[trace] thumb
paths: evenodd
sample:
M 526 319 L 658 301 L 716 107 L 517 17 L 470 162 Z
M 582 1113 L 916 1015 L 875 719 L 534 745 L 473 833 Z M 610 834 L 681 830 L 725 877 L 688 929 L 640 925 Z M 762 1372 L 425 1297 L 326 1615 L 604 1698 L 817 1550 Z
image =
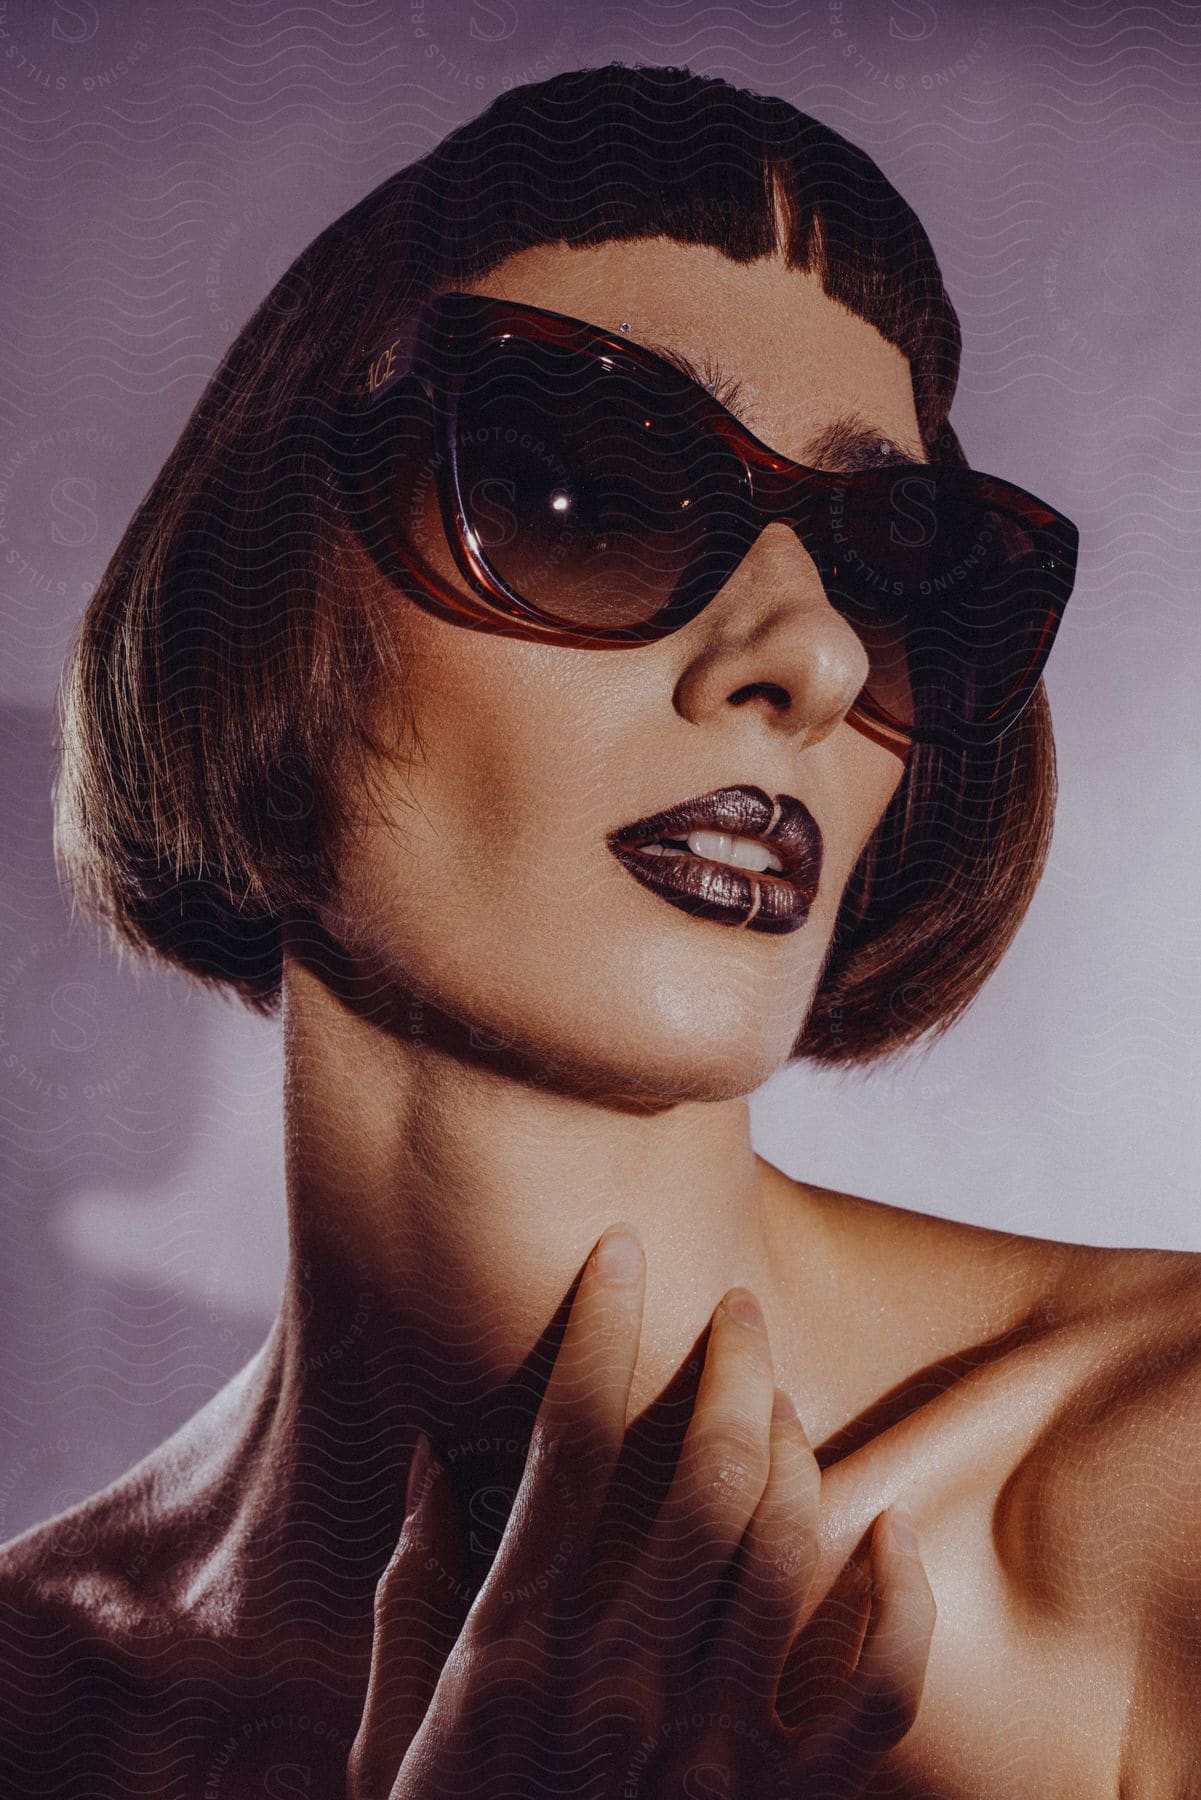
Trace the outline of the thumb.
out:
M 387 1800 L 404 1754 L 423 1721 L 444 1665 L 469 1610 L 468 1559 L 462 1516 L 446 1469 L 431 1452 L 427 1435 L 420 1433 L 410 1466 L 406 1516 L 396 1548 L 376 1587 L 371 1667 L 364 1709 L 348 1766 L 348 1800 Z

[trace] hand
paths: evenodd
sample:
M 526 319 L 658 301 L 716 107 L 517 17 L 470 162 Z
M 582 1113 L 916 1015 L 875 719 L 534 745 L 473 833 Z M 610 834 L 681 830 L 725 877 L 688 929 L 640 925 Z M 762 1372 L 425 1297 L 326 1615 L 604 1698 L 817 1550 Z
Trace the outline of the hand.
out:
M 734 1289 L 715 1310 L 693 1411 L 665 1501 L 617 1569 L 593 1558 L 598 1521 L 618 1463 L 641 1326 L 646 1269 L 636 1238 L 628 1272 L 606 1272 L 604 1250 L 621 1233 L 609 1230 L 586 1263 L 533 1432 L 521 1482 L 496 1557 L 470 1608 L 452 1605 L 467 1563 L 463 1527 L 444 1472 L 434 1458 L 377 1592 L 372 1665 L 365 1708 L 348 1766 L 348 1800 L 439 1800 L 568 1793 L 582 1800 L 676 1800 L 691 1795 L 756 1800 L 853 1800 L 914 1721 L 925 1676 L 936 1606 L 920 1562 L 894 1539 L 886 1512 L 874 1521 L 871 1540 L 872 1610 L 856 1665 L 821 1718 L 801 1728 L 782 1725 L 774 1703 L 817 1562 L 820 1471 L 802 1427 L 774 1380 L 766 1332 L 753 1297 Z

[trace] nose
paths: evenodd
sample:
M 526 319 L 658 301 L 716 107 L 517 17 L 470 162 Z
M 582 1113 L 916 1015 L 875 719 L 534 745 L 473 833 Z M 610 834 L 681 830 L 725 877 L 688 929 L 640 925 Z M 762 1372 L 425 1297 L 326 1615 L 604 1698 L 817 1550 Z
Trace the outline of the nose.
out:
M 677 679 L 673 702 L 682 716 L 697 724 L 721 717 L 729 707 L 754 706 L 769 727 L 788 733 L 806 747 L 822 742 L 843 720 L 868 678 L 869 658 L 863 642 L 828 600 L 816 566 L 791 525 L 777 519 L 766 526 L 718 595 L 678 636 L 688 658 Z

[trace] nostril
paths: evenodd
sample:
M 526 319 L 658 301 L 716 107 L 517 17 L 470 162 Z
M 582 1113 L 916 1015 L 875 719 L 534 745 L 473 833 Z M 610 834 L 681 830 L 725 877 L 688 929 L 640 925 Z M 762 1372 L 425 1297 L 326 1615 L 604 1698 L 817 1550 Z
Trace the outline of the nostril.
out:
M 763 694 L 776 705 L 787 706 L 791 704 L 791 695 L 783 686 L 768 682 L 755 682 L 747 685 L 737 690 L 729 696 L 731 704 L 740 705 L 757 694 Z

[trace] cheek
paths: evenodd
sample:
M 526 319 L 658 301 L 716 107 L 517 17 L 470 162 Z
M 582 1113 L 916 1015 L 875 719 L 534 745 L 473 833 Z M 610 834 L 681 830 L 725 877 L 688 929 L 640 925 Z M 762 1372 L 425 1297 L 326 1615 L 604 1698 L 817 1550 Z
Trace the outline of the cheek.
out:
M 502 863 L 541 839 L 557 846 L 590 794 L 593 811 L 607 786 L 597 775 L 615 760 L 604 738 L 604 709 L 593 695 L 566 684 L 563 668 L 542 661 L 555 650 L 450 628 L 457 640 L 454 654 L 422 666 L 420 700 L 414 709 L 416 752 L 407 765 L 406 779 L 414 798 L 427 810 L 448 855 L 486 853 Z M 609 803 L 621 804 L 608 787 Z
M 821 820 L 825 842 L 824 888 L 829 883 L 826 904 L 835 908 L 829 919 L 831 930 L 841 892 L 902 782 L 907 765 L 894 752 L 884 748 L 846 721 L 812 752 L 812 784 L 802 793 Z
M 638 784 L 635 770 L 616 742 L 621 711 L 606 670 L 575 663 L 560 649 L 466 630 L 423 615 L 406 619 L 404 656 L 407 702 L 377 724 L 383 742 L 396 746 L 387 763 L 373 765 L 370 787 L 376 805 L 363 819 L 353 871 L 360 896 L 396 911 L 432 909 L 461 926 L 474 910 L 478 926 L 497 928 L 509 909 L 533 893 L 542 914 L 580 889 L 580 865 L 596 854 Z

